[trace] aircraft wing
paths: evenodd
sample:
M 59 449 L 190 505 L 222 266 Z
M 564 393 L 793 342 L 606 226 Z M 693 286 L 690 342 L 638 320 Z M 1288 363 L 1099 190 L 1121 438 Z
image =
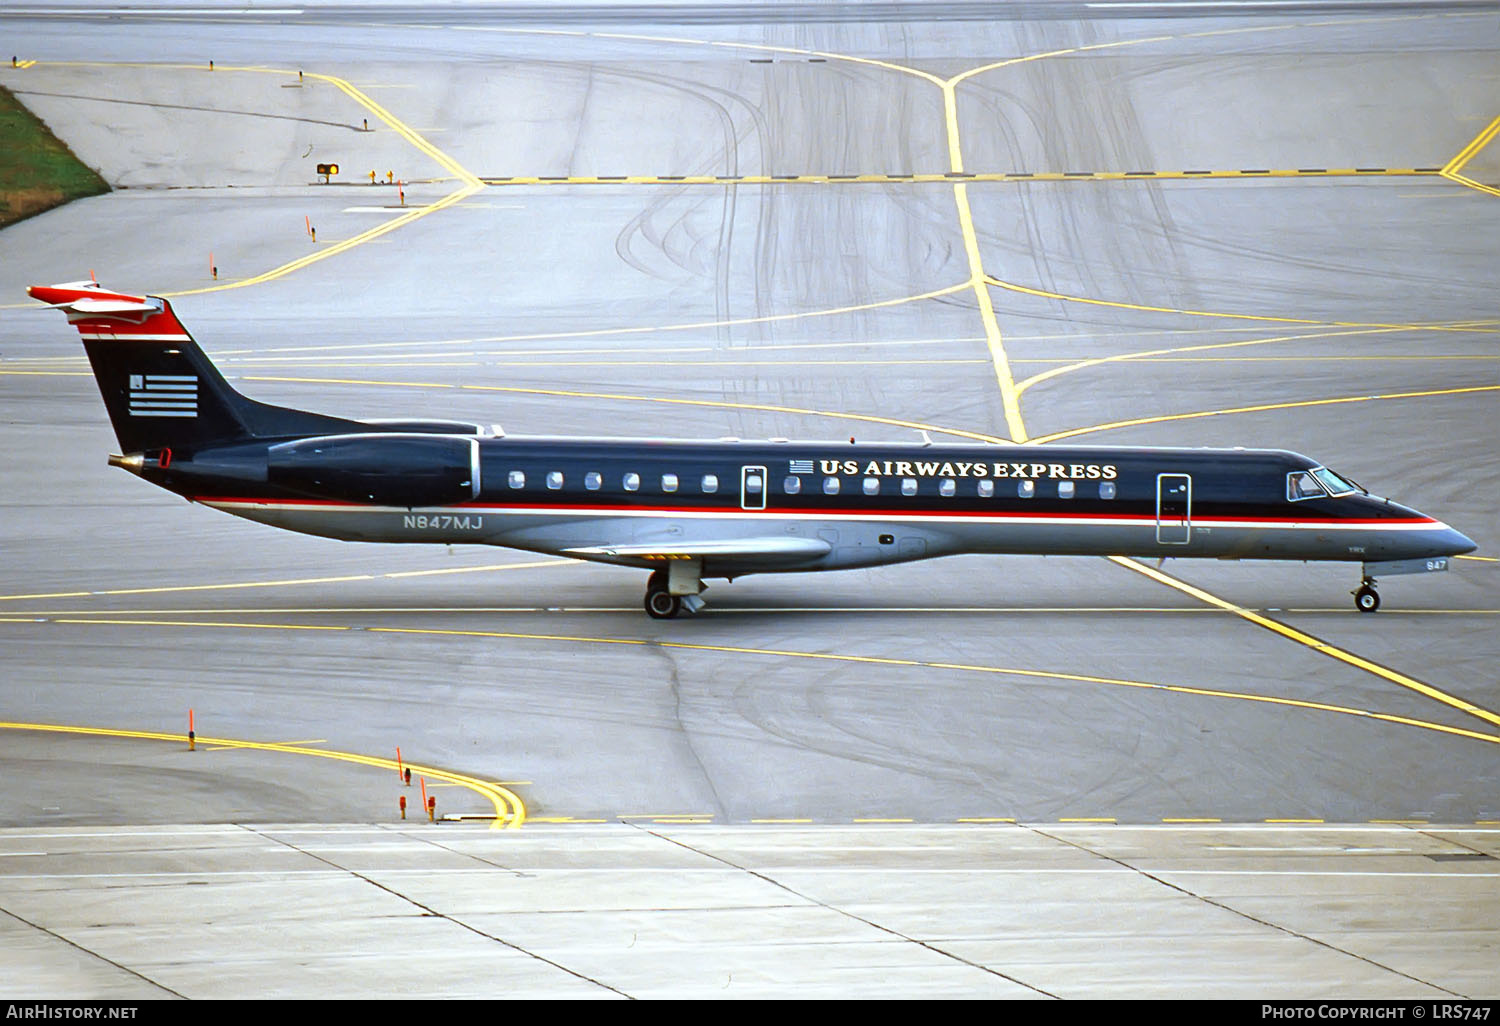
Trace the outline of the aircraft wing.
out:
M 696 559 L 766 566 L 804 563 L 827 554 L 831 549 L 830 543 L 820 539 L 774 536 L 769 537 L 716 540 L 666 540 L 650 543 L 600 545 L 565 549 L 564 554 L 585 558 L 651 562 L 685 559 Z

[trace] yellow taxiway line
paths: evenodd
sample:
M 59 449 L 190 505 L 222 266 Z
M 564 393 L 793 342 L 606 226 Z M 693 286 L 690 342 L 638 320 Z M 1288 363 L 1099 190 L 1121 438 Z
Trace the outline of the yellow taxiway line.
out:
M 1387 401 L 1500 391 L 1500 385 L 1487 385 L 1455 388 L 1286 402 L 1138 418 L 1065 430 L 1037 437 L 1033 441 L 1040 444 L 1097 432 L 1157 423 L 1264 412 L 1277 410 L 1358 403 L 1373 401 Z
M 367 231 L 252 277 L 198 288 L 159 293 L 166 297 L 188 296 L 248 287 L 276 280 L 325 259 L 343 253 L 431 214 L 460 202 L 485 188 L 484 183 L 456 161 L 433 145 L 381 105 L 344 79 L 327 74 L 254 66 L 222 66 L 214 70 L 214 74 L 248 73 L 287 76 L 300 75 L 332 84 L 409 143 L 449 172 L 462 183 L 458 190 L 426 206 L 412 208 L 408 212 Z M 183 70 L 202 71 L 202 66 L 168 63 L 114 62 L 62 62 L 44 62 L 44 66 L 81 67 L 126 67 L 165 70 Z
M 1479 182 L 1458 173 L 1468 163 L 1500 133 L 1500 116 L 1496 118 L 1472 140 L 1439 171 L 1440 176 L 1465 186 L 1495 196 L 1500 196 L 1500 189 Z
M 1006 439 L 984 433 L 872 415 L 720 400 L 705 400 L 582 391 L 430 382 L 271 376 L 245 376 L 239 380 L 250 381 L 315 384 L 331 384 L 412 388 L 450 389 L 577 398 L 746 410 L 838 419 L 898 427 L 910 430 L 940 433 L 984 442 L 1001 443 Z
M 1449 694 L 1406 675 L 1363 658 L 1308 634 L 1218 597 L 1176 578 L 1131 559 L 1117 556 L 1108 558 L 1114 563 L 1218 608 L 1222 609 L 1321 654 L 1370 673 L 1500 728 L 1500 715 Z
M 506 788 L 455 772 L 405 761 L 400 766 L 392 759 L 308 747 L 300 745 L 197 736 L 196 743 L 221 749 L 246 749 L 329 759 L 397 772 L 408 767 L 414 774 L 465 787 L 479 794 L 492 803 L 495 810 L 494 829 L 519 829 L 526 820 L 526 807 L 517 795 Z M 0 722 L 0 730 L 40 732 L 169 742 L 180 745 L 187 741 L 185 734 L 114 729 L 110 728 L 15 722 Z
M 114 626 L 261 631 L 359 632 L 369 634 L 505 640 L 718 653 L 759 657 L 856 664 L 865 666 L 952 671 L 1036 680 L 1082 683 L 1247 702 L 1343 715 L 1413 727 L 1500 745 L 1500 734 L 1492 734 L 1386 713 L 1304 700 L 1120 678 L 1013 667 L 837 653 L 669 641 L 657 639 L 444 628 L 417 628 L 211 620 L 173 620 L 102 615 L 49 618 L 46 623 L 77 626 Z M 1387 669 L 1160 574 L 1162 581 L 1198 598 L 1245 617 L 1309 647 L 1499 725 L 1500 717 Z M 1116 556 L 1115 561 L 1153 577 L 1157 572 Z M 0 617 L 0 623 L 36 623 L 33 617 Z M 181 742 L 182 735 L 158 735 Z
M 485 176 L 480 179 L 485 185 L 499 187 L 524 186 L 611 186 L 634 185 L 657 186 L 822 185 L 866 185 L 959 184 L 979 182 L 1029 183 L 1033 182 L 1134 181 L 1175 180 L 1355 177 L 1428 177 L 1441 175 L 1442 168 L 1332 167 L 1328 168 L 1296 168 L 1037 172 L 971 172 L 960 170 L 941 172 L 830 174 L 808 173 L 803 174 L 683 175 L 664 174 L 543 176 L 537 175 Z
M 554 558 L 548 560 L 469 567 L 413 571 L 240 582 L 129 588 L 26 594 L 0 595 L 0 601 L 16 601 L 42 599 L 136 595 L 268 588 L 358 581 L 501 571 L 579 564 L 579 560 Z

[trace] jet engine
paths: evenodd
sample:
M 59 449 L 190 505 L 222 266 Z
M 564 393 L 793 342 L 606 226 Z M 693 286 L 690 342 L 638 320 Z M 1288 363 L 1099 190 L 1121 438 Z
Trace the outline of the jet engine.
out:
M 449 505 L 474 499 L 480 492 L 479 444 L 476 438 L 426 434 L 359 434 L 313 437 L 270 446 L 267 455 L 267 480 L 272 484 L 317 498 L 405 507 Z

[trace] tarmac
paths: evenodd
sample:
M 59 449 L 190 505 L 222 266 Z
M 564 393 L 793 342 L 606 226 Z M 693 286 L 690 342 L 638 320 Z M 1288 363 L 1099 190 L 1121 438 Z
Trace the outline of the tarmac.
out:
M 294 15 L 0 16 L 19 59 L 0 79 L 117 189 L 0 231 L 0 746 L 0 918 L 6 999 L 202 997 L 1494 997 L 1500 802 L 1496 473 L 1497 39 L 1494 9 L 1424 3 L 1337 14 L 972 21 L 961 4 L 882 22 L 820 21 L 798 4 L 673 25 L 661 8 L 550 9 L 524 24 L 454 3 L 404 24 L 365 4 Z M 1384 579 L 1379 614 L 1354 612 L 1355 566 L 969 556 L 867 571 L 715 581 L 702 615 L 661 623 L 643 616 L 639 573 L 503 550 L 343 544 L 282 533 L 182 503 L 104 465 L 116 443 L 73 333 L 23 288 L 95 275 L 110 288 L 172 296 L 178 315 L 238 388 L 261 400 L 351 416 L 497 421 L 513 434 L 977 439 L 1291 448 L 1459 528 L 1481 546 L 1448 573 Z

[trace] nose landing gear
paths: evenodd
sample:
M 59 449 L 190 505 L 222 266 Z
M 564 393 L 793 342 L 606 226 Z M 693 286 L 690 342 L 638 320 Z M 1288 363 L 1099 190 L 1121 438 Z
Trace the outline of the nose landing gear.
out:
M 1354 597 L 1354 603 L 1357 610 L 1363 613 L 1372 613 L 1378 610 L 1380 606 L 1380 598 L 1375 586 L 1376 582 L 1373 578 L 1363 577 L 1361 586 L 1351 593 Z

